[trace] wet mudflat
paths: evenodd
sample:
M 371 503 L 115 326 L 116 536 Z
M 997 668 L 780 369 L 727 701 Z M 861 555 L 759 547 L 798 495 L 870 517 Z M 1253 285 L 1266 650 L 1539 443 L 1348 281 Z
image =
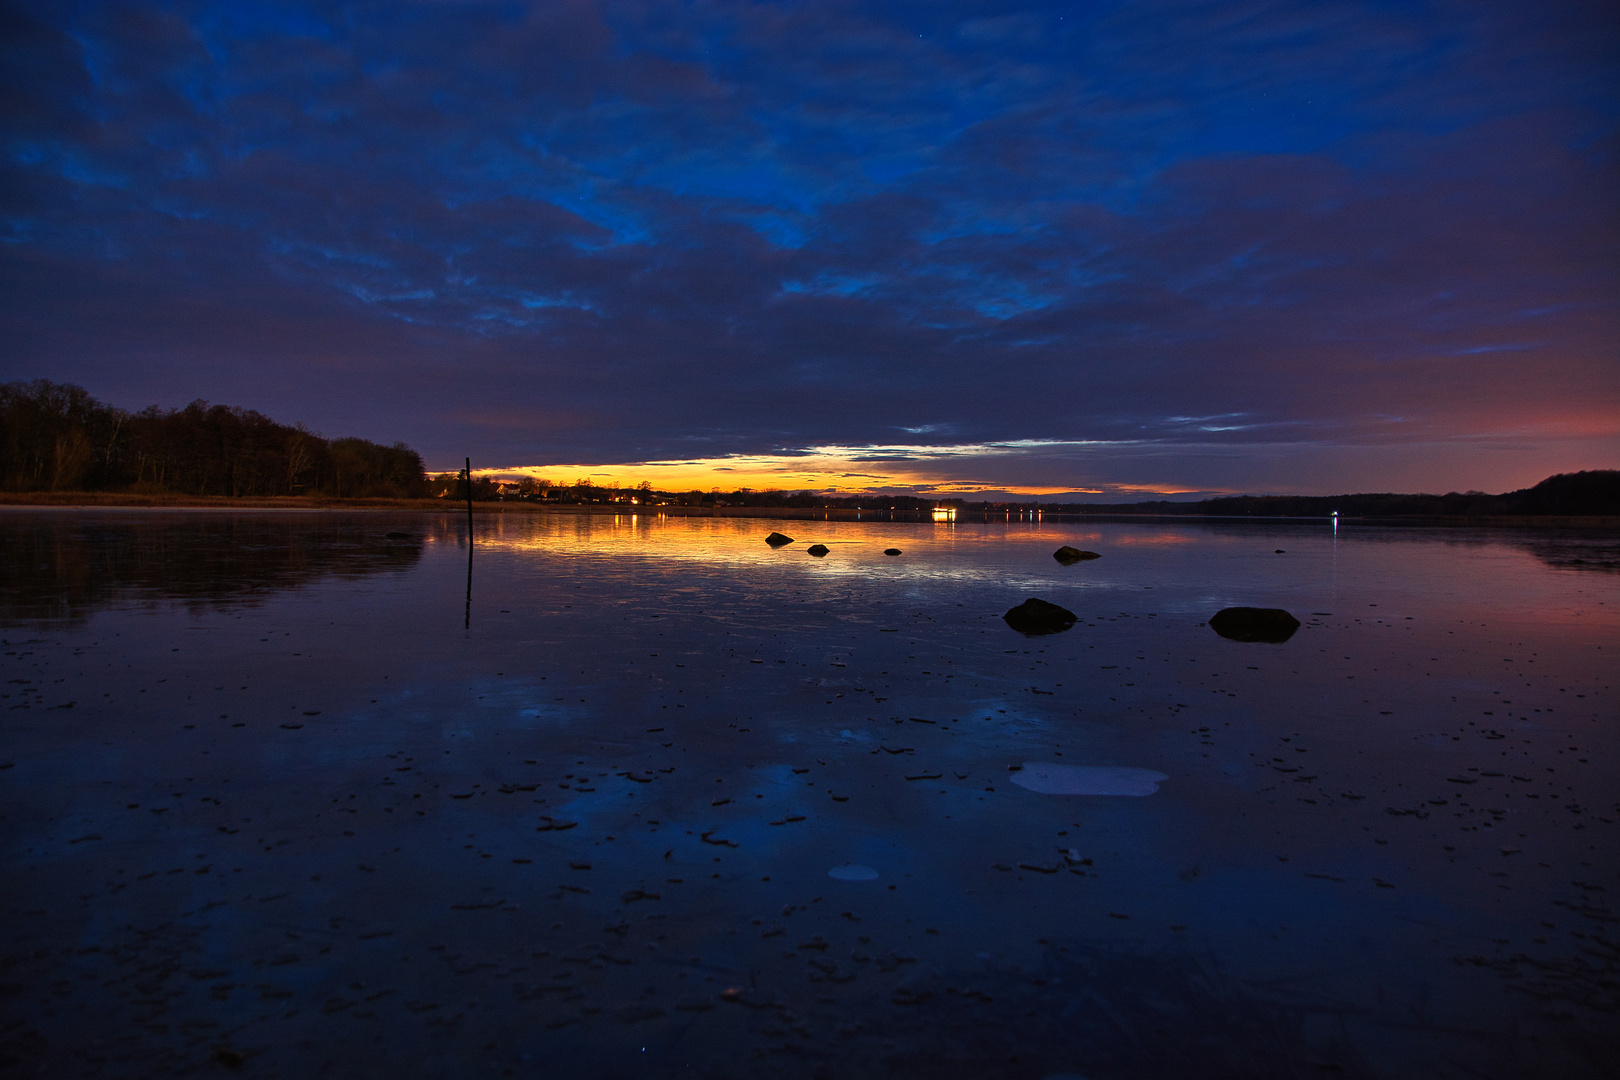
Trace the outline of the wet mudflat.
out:
M 406 515 L 16 512 L 0 516 L 0 852 L 0 1068 L 14 1076 L 259 1076 L 1600 1077 L 1619 1059 L 1620 740 L 1613 684 L 1620 619 L 1612 536 L 1286 525 L 972 525 L 584 517 L 478 520 L 470 609 L 464 520 Z M 1205 625 L 1218 609 L 1286 608 L 1304 624 L 1282 644 L 1223 639 Z M 1070 630 L 1026 638 L 1001 616 L 1032 596 L 1076 614 Z M 1051 554 L 1065 544 L 1103 556 L 1063 566 Z

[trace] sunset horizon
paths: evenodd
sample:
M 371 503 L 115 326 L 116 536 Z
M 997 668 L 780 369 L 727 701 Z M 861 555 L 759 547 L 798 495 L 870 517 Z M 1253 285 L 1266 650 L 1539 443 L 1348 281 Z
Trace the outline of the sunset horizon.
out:
M 1493 474 L 1501 478 L 1494 488 L 1467 484 L 1385 485 L 1347 479 L 1344 486 L 1307 489 L 1271 487 L 1191 487 L 1169 483 L 1108 483 L 1089 486 L 1035 485 L 971 478 L 949 468 L 953 460 L 990 458 L 989 448 L 840 447 L 810 449 L 796 455 L 740 455 L 730 458 L 600 464 L 558 463 L 543 465 L 485 466 L 473 463 L 473 477 L 501 482 L 531 479 L 562 488 L 584 483 L 605 488 L 633 489 L 644 483 L 661 492 L 800 492 L 830 496 L 910 496 L 981 501 L 1084 502 L 1189 501 L 1230 496 L 1327 496 L 1367 492 L 1440 493 L 1457 492 L 1500 494 L 1525 489 L 1553 475 L 1606 468 L 1606 464 L 1574 465 L 1542 473 L 1536 465 Z M 460 468 L 430 469 L 431 476 L 458 476 Z M 861 472 L 848 471 L 858 461 Z M 899 464 L 887 468 L 875 462 Z

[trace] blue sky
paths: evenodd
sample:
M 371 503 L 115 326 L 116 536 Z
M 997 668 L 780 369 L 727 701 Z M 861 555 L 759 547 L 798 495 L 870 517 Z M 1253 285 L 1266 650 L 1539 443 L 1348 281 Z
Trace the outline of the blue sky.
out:
M 69 380 L 128 408 L 203 399 L 247 406 L 327 432 L 411 442 L 434 464 L 575 465 L 633 476 L 638 463 L 777 459 L 916 445 L 912 470 L 873 483 L 907 490 L 1173 491 L 1506 490 L 1561 470 L 1620 465 L 1620 230 L 1617 226 L 1620 17 L 1611 3 L 1232 3 L 228 3 L 11 5 L 6 17 L 0 377 Z

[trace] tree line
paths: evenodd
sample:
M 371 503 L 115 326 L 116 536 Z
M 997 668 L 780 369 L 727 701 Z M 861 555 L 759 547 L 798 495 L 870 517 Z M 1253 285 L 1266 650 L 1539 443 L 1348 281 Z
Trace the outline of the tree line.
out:
M 429 492 L 421 455 L 402 442 L 387 447 L 361 438 L 326 439 L 301 425 L 283 425 L 256 411 L 197 400 L 179 409 L 148 408 L 134 413 L 105 404 L 79 386 L 38 380 L 0 384 L 0 490 L 15 492 L 56 491 L 95 491 L 230 497 L 316 495 L 344 498 L 420 498 Z

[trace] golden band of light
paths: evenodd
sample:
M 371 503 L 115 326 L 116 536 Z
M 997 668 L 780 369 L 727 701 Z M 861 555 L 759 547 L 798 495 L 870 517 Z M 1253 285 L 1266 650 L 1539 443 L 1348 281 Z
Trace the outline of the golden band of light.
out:
M 633 488 L 644 482 L 661 491 L 757 490 L 807 491 L 845 496 L 877 491 L 906 492 L 929 497 L 970 497 L 981 492 L 1014 492 L 1027 495 L 1130 493 L 1149 497 L 1192 493 L 1193 489 L 1168 486 L 1111 484 L 1104 488 L 1077 483 L 1064 486 L 1012 485 L 979 475 L 988 458 L 1014 456 L 1048 449 L 1075 448 L 1083 443 L 1025 442 L 952 446 L 919 446 L 813 447 L 798 453 L 648 461 L 607 465 L 578 462 L 474 468 L 474 475 L 502 480 L 541 479 L 563 487 L 584 480 L 598 487 Z

